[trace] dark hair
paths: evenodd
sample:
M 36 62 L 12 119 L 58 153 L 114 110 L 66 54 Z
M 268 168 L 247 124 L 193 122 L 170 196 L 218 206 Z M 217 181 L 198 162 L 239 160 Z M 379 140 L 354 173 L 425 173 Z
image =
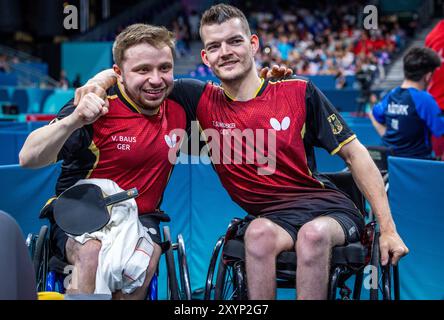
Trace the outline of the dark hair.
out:
M 414 47 L 407 52 L 403 59 L 404 69 L 404 75 L 406 79 L 414 81 L 420 81 L 425 74 L 432 72 L 441 65 L 441 60 L 437 53 L 431 49 L 422 47 Z
M 225 4 L 218 4 L 212 6 L 203 13 L 200 23 L 200 28 L 199 32 L 202 39 L 202 27 L 205 25 L 221 24 L 231 19 L 236 18 L 240 19 L 243 28 L 246 34 L 250 37 L 251 33 L 247 19 L 241 10 L 233 6 Z

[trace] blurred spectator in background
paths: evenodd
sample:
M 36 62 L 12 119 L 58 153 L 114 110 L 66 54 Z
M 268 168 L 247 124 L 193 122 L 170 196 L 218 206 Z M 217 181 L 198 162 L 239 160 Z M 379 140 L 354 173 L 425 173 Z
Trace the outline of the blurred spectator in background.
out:
M 0 55 L 0 72 L 9 72 L 10 68 L 7 57 L 6 55 Z
M 261 9 L 259 5 L 254 7 L 247 15 L 254 32 L 260 38 L 260 49 L 255 57 L 258 69 L 275 64 L 284 65 L 293 69 L 294 73 L 301 75 L 332 75 L 337 77 L 339 87 L 345 84 L 342 76 L 355 75 L 357 71 L 364 69 L 372 74 L 371 80 L 385 77 L 385 66 L 391 62 L 393 55 L 404 47 L 406 39 L 406 32 L 400 27 L 397 16 L 380 17 L 379 21 L 378 30 L 364 31 L 358 24 L 358 15 L 362 10 L 362 6 L 359 1 L 350 1 L 346 4 L 328 3 L 320 3 L 315 10 L 293 5 L 277 6 Z
M 188 54 L 190 51 L 190 46 L 189 44 L 190 40 L 190 36 L 189 29 L 187 25 L 182 17 L 180 17 L 172 22 L 172 30 L 175 35 L 176 39 L 176 53 L 179 58 L 184 56 Z
M 358 116 L 363 116 L 365 113 L 365 107 L 368 103 L 370 99 L 371 92 L 371 88 L 373 77 L 373 73 L 376 68 L 368 59 L 364 58 L 365 61 L 357 60 L 356 67 L 356 79 L 359 84 L 360 88 L 360 95 L 358 99 L 358 111 L 357 109 Z
M 81 85 L 81 78 L 80 74 L 77 74 L 73 82 L 73 86 L 74 88 L 78 88 L 81 87 L 82 83 Z
M 339 70 L 335 77 L 335 88 L 339 90 L 344 89 L 346 86 L 347 88 L 347 83 L 346 78 L 341 70 Z
M 396 15 L 378 17 L 378 30 L 363 30 L 358 18 L 362 11 L 362 2 L 353 0 L 346 3 L 319 2 L 315 9 L 291 4 L 271 5 L 251 4 L 251 9 L 246 8 L 247 17 L 254 33 L 258 35 L 260 42 L 260 48 L 255 57 L 256 65 L 259 70 L 274 64 L 283 65 L 292 69 L 294 74 L 306 76 L 317 75 L 329 75 L 334 76 L 336 81 L 335 86 L 339 89 L 354 85 L 345 81 L 345 76 L 356 76 L 367 79 L 371 82 L 357 82 L 362 90 L 360 110 L 362 114 L 370 96 L 370 87 L 373 82 L 383 80 L 386 75 L 386 66 L 392 62 L 393 57 L 405 47 L 407 32 L 401 26 Z M 190 26 L 190 37 L 194 39 L 194 24 L 197 24 L 197 14 L 194 10 L 187 19 Z M 178 32 L 178 49 L 180 57 L 188 53 L 182 43 L 183 34 Z M 203 66 L 197 65 L 190 75 L 207 73 Z M 175 32 L 180 30 L 180 24 L 176 23 Z
M 200 40 L 199 33 L 200 15 L 194 10 L 192 10 L 188 18 L 189 23 L 190 27 L 190 35 L 192 40 Z
M 60 73 L 60 77 L 58 83 L 58 87 L 64 89 L 68 89 L 69 87 L 69 82 L 66 76 L 66 72 L 63 70 L 61 70 Z
M 191 72 L 190 75 L 190 76 L 195 77 L 204 77 L 213 76 L 213 74 L 212 70 L 203 63 L 199 63 L 201 64 L 197 65 L 196 69 Z

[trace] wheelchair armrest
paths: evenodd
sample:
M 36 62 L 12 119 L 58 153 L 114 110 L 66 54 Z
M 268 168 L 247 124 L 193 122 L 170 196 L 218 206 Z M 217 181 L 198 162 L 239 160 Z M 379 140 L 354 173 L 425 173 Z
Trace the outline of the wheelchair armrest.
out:
M 229 260 L 235 259 L 236 260 L 245 260 L 245 249 L 244 242 L 240 240 L 236 239 L 231 239 L 233 240 L 229 240 L 224 244 L 222 253 L 224 259 Z

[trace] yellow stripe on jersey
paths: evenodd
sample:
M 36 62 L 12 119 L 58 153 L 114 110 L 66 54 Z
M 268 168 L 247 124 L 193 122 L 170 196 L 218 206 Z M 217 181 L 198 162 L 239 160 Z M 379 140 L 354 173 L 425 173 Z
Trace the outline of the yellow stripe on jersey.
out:
M 50 197 L 52 198 L 48 199 L 44 206 L 45 207 L 58 198 L 56 197 Z
M 254 97 L 257 97 L 258 94 L 262 88 L 265 82 L 263 78 L 261 78 L 261 83 L 257 90 L 256 91 L 254 95 Z
M 94 141 L 91 141 L 91 143 L 88 148 L 88 150 L 89 148 L 94 155 L 95 155 L 96 159 L 96 160 L 91 170 L 90 169 L 85 179 L 88 179 L 96 167 L 99 161 L 100 154 L 100 150 L 98 148 L 95 144 Z
M 356 135 L 353 135 L 351 136 L 339 144 L 338 147 L 337 147 L 329 154 L 334 155 L 342 148 L 342 147 L 350 142 L 356 138 Z
M 125 93 L 120 83 L 118 81 L 117 83 L 118 87 L 122 95 L 129 104 L 139 113 L 141 113 L 140 109 L 137 106 Z
M 287 82 L 296 81 L 304 82 L 304 83 L 308 82 L 308 80 L 300 79 L 283 79 L 281 80 L 273 81 L 269 81 L 270 84 L 275 84 L 283 82 Z
M 256 98 L 259 93 L 263 87 L 264 83 L 265 83 L 265 79 L 261 78 L 261 82 L 259 86 L 254 94 L 254 97 L 252 98 Z M 235 101 L 237 100 L 229 94 L 223 87 L 221 87 L 224 92 L 224 93 L 230 100 Z

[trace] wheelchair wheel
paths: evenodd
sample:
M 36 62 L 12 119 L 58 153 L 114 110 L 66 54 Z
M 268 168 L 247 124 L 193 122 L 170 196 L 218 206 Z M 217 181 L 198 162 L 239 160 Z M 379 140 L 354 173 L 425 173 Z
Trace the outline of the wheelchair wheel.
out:
M 215 290 L 215 300 L 248 300 L 246 281 L 245 276 L 245 266 L 243 261 L 237 261 L 233 263 L 225 264 L 221 255 L 218 269 Z
M 372 251 L 371 265 L 376 275 L 371 277 L 377 279 L 377 285 L 373 285 L 371 281 L 370 283 L 371 287 L 370 292 L 370 300 L 378 300 L 381 296 L 383 300 L 400 300 L 399 281 L 399 275 L 398 266 L 392 266 L 390 260 L 386 266 L 381 266 L 380 259 L 379 232 L 375 232 L 374 243 Z
M 174 255 L 172 246 L 165 252 L 165 256 L 167 269 L 167 286 L 168 298 L 172 300 L 180 300 L 180 295 L 177 278 L 175 265 L 174 260 Z M 170 231 L 168 226 L 164 226 L 163 229 L 164 241 L 168 241 L 172 244 Z
M 216 282 L 214 278 L 216 267 L 221 249 L 224 242 L 224 236 L 221 236 L 216 243 L 215 247 L 214 247 L 210 262 L 210 263 L 207 274 L 205 289 L 204 296 L 204 300 L 209 300 L 214 297 L 215 292 L 215 284 Z
M 48 259 L 48 240 L 47 238 L 48 226 L 45 225 L 41 227 L 34 246 L 34 250 L 32 258 L 35 272 L 36 279 L 37 291 L 44 291 L 45 289 L 47 269 Z
M 177 243 L 179 266 L 181 286 L 182 297 L 181 295 L 182 300 L 191 300 L 191 288 L 189 270 L 186 257 L 185 244 L 183 238 L 180 233 L 177 238 Z

